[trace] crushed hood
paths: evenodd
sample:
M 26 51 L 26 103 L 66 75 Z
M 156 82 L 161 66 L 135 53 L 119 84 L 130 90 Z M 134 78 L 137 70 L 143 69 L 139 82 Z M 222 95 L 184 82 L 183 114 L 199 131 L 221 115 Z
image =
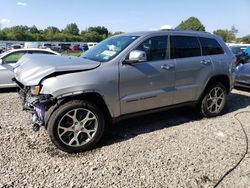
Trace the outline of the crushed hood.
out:
M 96 68 L 100 66 L 100 62 L 93 61 L 81 58 L 82 57 L 69 57 L 65 56 L 47 55 L 38 55 L 32 54 L 34 55 L 24 55 L 16 64 L 14 68 L 14 71 L 16 80 L 26 86 L 30 86 L 39 84 L 40 81 L 44 78 L 52 74 L 57 75 L 76 72 L 91 70 Z

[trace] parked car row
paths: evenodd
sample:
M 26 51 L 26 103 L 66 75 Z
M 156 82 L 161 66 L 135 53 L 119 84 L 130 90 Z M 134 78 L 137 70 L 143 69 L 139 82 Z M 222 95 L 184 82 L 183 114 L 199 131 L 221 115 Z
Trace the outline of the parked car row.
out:
M 5 51 L 11 50 L 12 49 L 31 48 L 37 48 L 46 49 L 46 48 L 50 49 L 54 51 L 60 52 L 67 51 L 86 51 L 91 48 L 97 44 L 96 42 L 89 42 L 81 44 L 67 43 L 62 43 L 44 42 L 26 42 L 22 43 L 12 44 L 13 43 L 0 44 L 0 54 Z

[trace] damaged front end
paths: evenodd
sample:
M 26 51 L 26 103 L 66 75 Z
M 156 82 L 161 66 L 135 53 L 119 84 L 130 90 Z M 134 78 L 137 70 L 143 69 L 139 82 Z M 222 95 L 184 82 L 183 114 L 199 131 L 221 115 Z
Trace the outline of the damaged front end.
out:
M 40 127 L 45 125 L 45 118 L 46 112 L 51 106 L 55 104 L 55 99 L 50 95 L 39 94 L 40 90 L 40 88 L 38 88 L 27 86 L 23 86 L 22 84 L 15 80 L 18 86 L 18 90 L 20 97 L 22 101 L 23 110 L 28 111 L 30 111 L 32 114 L 32 121 L 33 129 L 34 131 L 38 131 L 40 128 Z

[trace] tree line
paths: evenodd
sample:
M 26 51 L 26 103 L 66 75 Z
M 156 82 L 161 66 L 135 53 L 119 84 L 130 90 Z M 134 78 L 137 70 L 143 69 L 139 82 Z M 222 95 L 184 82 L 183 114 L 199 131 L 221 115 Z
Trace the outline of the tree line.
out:
M 59 28 L 52 26 L 48 27 L 43 30 L 39 30 L 34 24 L 32 27 L 24 26 L 23 25 L 6 28 L 0 30 L 0 40 L 28 41 L 50 41 L 73 42 L 75 41 L 80 42 L 99 42 L 111 36 L 122 33 L 123 32 L 117 32 L 113 33 L 103 26 L 90 27 L 85 30 L 80 31 L 76 23 L 69 23 L 64 29 L 60 30 Z M 240 38 L 237 38 L 236 35 L 238 31 L 233 25 L 230 29 L 218 29 L 212 32 L 222 37 L 225 42 L 235 42 L 250 43 L 250 34 Z M 183 30 L 187 30 L 206 31 L 205 27 L 197 17 L 191 17 L 186 20 L 182 21 L 175 29 Z
M 235 42 L 250 43 L 250 34 L 240 38 L 236 38 L 236 33 L 237 35 L 238 31 L 233 25 L 231 28 L 232 29 L 218 29 L 214 31 L 213 30 L 213 34 L 215 34 L 221 36 L 224 41 L 227 42 Z M 191 17 L 186 20 L 181 22 L 176 28 L 176 29 L 185 30 L 190 30 L 205 31 L 205 26 L 201 23 L 199 19 L 195 17 Z
M 0 31 L 0 40 L 26 41 L 53 41 L 70 42 L 74 41 L 81 42 L 99 42 L 105 39 L 110 36 L 122 33 L 123 32 L 117 32 L 113 33 L 109 31 L 106 27 L 102 26 L 90 27 L 85 30 L 80 31 L 76 23 L 69 23 L 64 29 L 60 30 L 59 28 L 52 26 L 50 26 L 44 29 L 45 30 L 40 30 L 34 25 L 31 27 L 20 25 L 2 29 Z

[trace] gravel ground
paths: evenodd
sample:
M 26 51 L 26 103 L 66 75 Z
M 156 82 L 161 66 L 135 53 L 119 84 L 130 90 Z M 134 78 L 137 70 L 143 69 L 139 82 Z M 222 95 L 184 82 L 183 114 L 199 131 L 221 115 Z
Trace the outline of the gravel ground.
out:
M 96 149 L 83 153 L 70 155 L 60 151 L 52 145 L 44 129 L 38 132 L 32 132 L 30 124 L 30 114 L 22 111 L 18 95 L 13 92 L 0 92 L 0 188 L 5 187 L 127 187 L 213 187 L 223 174 L 237 163 L 245 152 L 246 146 L 245 138 L 239 123 L 234 119 L 234 114 L 241 111 L 250 110 L 250 91 L 235 91 L 229 96 L 227 108 L 224 115 L 213 119 L 200 118 L 192 108 L 182 108 L 124 121 L 115 126 L 103 139 L 101 143 Z M 222 181 L 219 187 L 250 187 L 250 153 L 245 158 L 237 168 Z M 237 116 L 243 123 L 247 133 L 250 138 L 250 114 L 241 114 Z

